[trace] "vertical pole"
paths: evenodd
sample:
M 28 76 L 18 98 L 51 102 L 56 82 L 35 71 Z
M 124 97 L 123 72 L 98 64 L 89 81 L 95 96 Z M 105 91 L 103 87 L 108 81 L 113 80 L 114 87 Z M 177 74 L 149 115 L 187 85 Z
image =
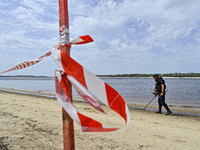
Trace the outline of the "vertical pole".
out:
M 74 138 L 74 128 L 73 121 L 69 115 L 68 115 L 64 109 L 62 109 L 63 123 L 63 136 L 64 150 L 73 150 L 75 149 Z M 59 25 L 60 27 L 65 25 L 69 30 L 68 8 L 68 1 L 66 0 L 59 0 Z M 69 55 L 70 55 L 70 47 L 65 44 L 64 45 L 60 45 L 60 50 L 63 51 Z M 72 99 L 72 89 L 71 84 L 68 80 L 68 90 L 70 98 Z M 69 39 L 69 34 L 68 34 L 66 38 Z

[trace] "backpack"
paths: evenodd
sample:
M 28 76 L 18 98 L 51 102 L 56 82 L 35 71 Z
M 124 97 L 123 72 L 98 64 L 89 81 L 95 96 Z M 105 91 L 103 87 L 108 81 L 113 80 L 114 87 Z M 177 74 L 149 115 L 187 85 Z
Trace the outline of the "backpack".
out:
M 161 79 L 164 85 L 164 89 L 166 89 L 165 80 L 164 81 L 162 77 L 160 77 L 156 79 L 156 83 L 155 87 L 158 92 L 161 92 L 161 85 L 159 85 L 158 81 Z

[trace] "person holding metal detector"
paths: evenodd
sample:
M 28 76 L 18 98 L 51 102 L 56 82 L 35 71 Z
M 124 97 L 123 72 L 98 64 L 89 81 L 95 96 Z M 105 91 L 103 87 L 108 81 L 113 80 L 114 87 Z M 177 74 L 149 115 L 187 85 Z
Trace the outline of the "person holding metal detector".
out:
M 154 113 L 157 113 L 162 114 L 162 106 L 164 106 L 167 111 L 168 112 L 164 115 L 168 115 L 172 114 L 172 113 L 168 106 L 165 102 L 165 96 L 166 90 L 165 92 L 166 87 L 165 82 L 162 78 L 163 77 L 159 77 L 158 74 L 154 74 L 153 77 L 156 82 L 155 86 L 155 90 L 153 94 L 156 95 L 158 95 L 158 98 L 159 110 Z

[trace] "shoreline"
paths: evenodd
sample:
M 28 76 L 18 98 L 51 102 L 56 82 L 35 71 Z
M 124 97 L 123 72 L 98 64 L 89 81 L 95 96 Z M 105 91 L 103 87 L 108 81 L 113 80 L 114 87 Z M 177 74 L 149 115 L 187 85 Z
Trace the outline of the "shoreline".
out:
M 182 115 L 192 116 L 196 116 L 200 117 L 200 110 L 195 110 L 196 107 L 183 106 L 178 107 L 171 105 L 169 105 L 170 108 L 173 113 L 173 114 Z M 54 99 L 56 100 L 56 96 L 55 94 L 45 93 L 36 92 L 21 90 L 6 88 L 4 88 L 0 87 L 0 91 L 2 91 L 10 93 L 14 93 L 18 94 L 34 96 L 43 97 Z M 132 109 L 137 109 L 144 110 L 146 104 L 138 103 L 127 103 L 128 107 Z M 158 106 L 150 104 L 145 110 L 146 111 L 156 111 Z M 85 102 L 81 97 L 76 97 L 78 96 L 72 98 L 74 99 L 72 100 L 76 101 Z M 163 107 L 163 113 L 167 112 L 166 111 Z M 101 105 L 101 102 L 100 103 Z M 195 109 L 192 109 L 193 108 Z
M 101 77 L 97 76 L 100 78 L 153 78 L 151 77 Z M 164 78 L 185 78 L 192 79 L 192 78 L 196 79 L 200 79 L 200 77 L 169 77 L 161 76 Z
M 118 132 L 99 133 L 97 132 L 82 132 L 76 122 L 74 125 L 75 148 L 83 150 L 128 150 L 132 149 L 137 150 L 143 149 L 148 150 L 152 150 L 169 149 L 178 150 L 199 149 L 200 145 L 199 138 L 200 140 L 200 117 L 179 115 L 174 114 L 167 116 L 163 114 L 157 114 L 151 111 L 146 111 L 138 109 L 129 109 L 131 117 L 130 123 L 124 131 Z M 63 149 L 62 112 L 62 108 L 55 99 L 51 98 L 20 94 L 0 91 L 0 145 L 0 149 L 13 149 L 28 150 L 35 149 L 40 150 L 49 149 L 56 150 Z M 124 120 L 119 115 L 109 109 L 104 105 L 100 105 L 106 112 L 110 112 L 109 114 L 105 114 L 98 111 L 86 103 L 76 101 L 72 102 L 81 113 L 89 117 L 94 118 L 109 127 L 125 127 Z
M 12 78 L 31 78 L 29 77 L 33 78 L 37 78 L 35 79 L 40 78 L 52 78 L 53 81 L 54 79 L 54 77 L 52 76 L 43 76 L 45 77 L 41 76 L 0 76 L 0 78 L 6 78 L 6 77 L 10 78 L 14 77 Z M 96 77 L 103 78 L 153 78 L 151 77 L 110 77 L 102 76 L 98 76 Z M 171 77 L 161 76 L 164 78 L 187 78 L 192 79 L 192 78 L 196 79 L 200 79 L 200 77 Z

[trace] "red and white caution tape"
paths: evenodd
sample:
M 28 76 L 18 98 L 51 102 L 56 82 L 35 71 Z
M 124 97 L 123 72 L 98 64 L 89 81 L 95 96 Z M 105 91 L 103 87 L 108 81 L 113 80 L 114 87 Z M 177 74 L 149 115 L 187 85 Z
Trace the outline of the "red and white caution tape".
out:
M 47 57 L 51 55 L 51 51 L 50 51 L 45 54 L 41 56 L 35 60 L 31 61 L 28 61 L 21 63 L 14 67 L 8 70 L 4 71 L 0 73 L 1 74 L 12 71 L 17 70 L 23 69 L 28 67 L 34 65 L 42 60 Z
M 73 45 L 84 44 L 91 42 L 93 42 L 93 39 L 88 35 L 83 35 L 85 36 L 80 36 L 71 41 L 72 46 Z
M 81 127 L 82 131 L 99 132 L 107 132 L 119 130 L 123 130 L 118 128 L 111 128 L 107 127 L 100 123 L 90 118 L 79 113 L 73 104 L 71 104 L 69 95 L 67 89 L 67 78 L 71 82 L 74 88 L 76 89 L 77 93 L 81 93 L 80 96 L 87 101 L 94 107 L 100 111 L 104 112 L 98 103 L 87 91 L 89 91 L 104 104 L 109 107 L 120 115 L 125 121 L 127 126 L 130 121 L 130 114 L 127 106 L 125 102 L 119 93 L 99 78 L 94 75 L 86 69 L 84 68 L 64 52 L 60 51 L 57 46 L 52 46 L 52 56 L 60 70 L 66 73 L 65 75 L 61 75 L 60 71 L 55 72 L 56 89 L 57 97 L 58 101 L 60 104 L 70 116 L 73 120 L 77 122 Z
M 17 70 L 23 69 L 28 67 L 34 65 L 42 60 L 47 57 L 51 55 L 51 51 L 50 51 L 45 54 L 36 59 L 37 60 L 28 61 L 21 63 L 14 67 L 8 70 L 4 71 L 0 73 L 1 74 L 12 71 Z M 85 44 L 93 41 L 93 39 L 88 35 L 83 35 L 85 36 L 81 36 L 71 41 L 71 45 L 81 44 Z
M 130 121 L 130 114 L 127 106 L 125 102 L 119 93 L 110 86 L 83 67 L 74 60 L 66 53 L 59 50 L 59 44 L 52 46 L 52 50 L 44 55 L 33 61 L 27 61 L 16 66 L 6 71 L 0 73 L 1 74 L 11 71 L 23 69 L 39 62 L 45 58 L 51 55 L 56 63 L 60 71 L 55 71 L 54 75 L 55 77 L 56 93 L 58 102 L 65 110 L 69 114 L 72 119 L 78 123 L 83 131 L 88 132 L 104 132 L 117 131 L 125 129 L 127 127 L 121 128 L 110 128 L 93 119 L 88 117 L 81 114 L 72 103 L 70 99 L 69 94 L 67 90 L 68 84 L 67 80 L 69 80 L 77 92 L 82 98 L 96 109 L 103 113 L 105 113 L 97 101 L 93 97 L 90 93 L 91 93 L 103 103 L 109 107 L 121 116 L 125 121 L 126 125 L 128 125 Z M 90 36 L 86 35 L 87 36 L 81 36 L 71 41 L 70 45 L 83 44 L 88 43 L 94 41 Z M 65 44 L 67 43 L 62 43 Z

